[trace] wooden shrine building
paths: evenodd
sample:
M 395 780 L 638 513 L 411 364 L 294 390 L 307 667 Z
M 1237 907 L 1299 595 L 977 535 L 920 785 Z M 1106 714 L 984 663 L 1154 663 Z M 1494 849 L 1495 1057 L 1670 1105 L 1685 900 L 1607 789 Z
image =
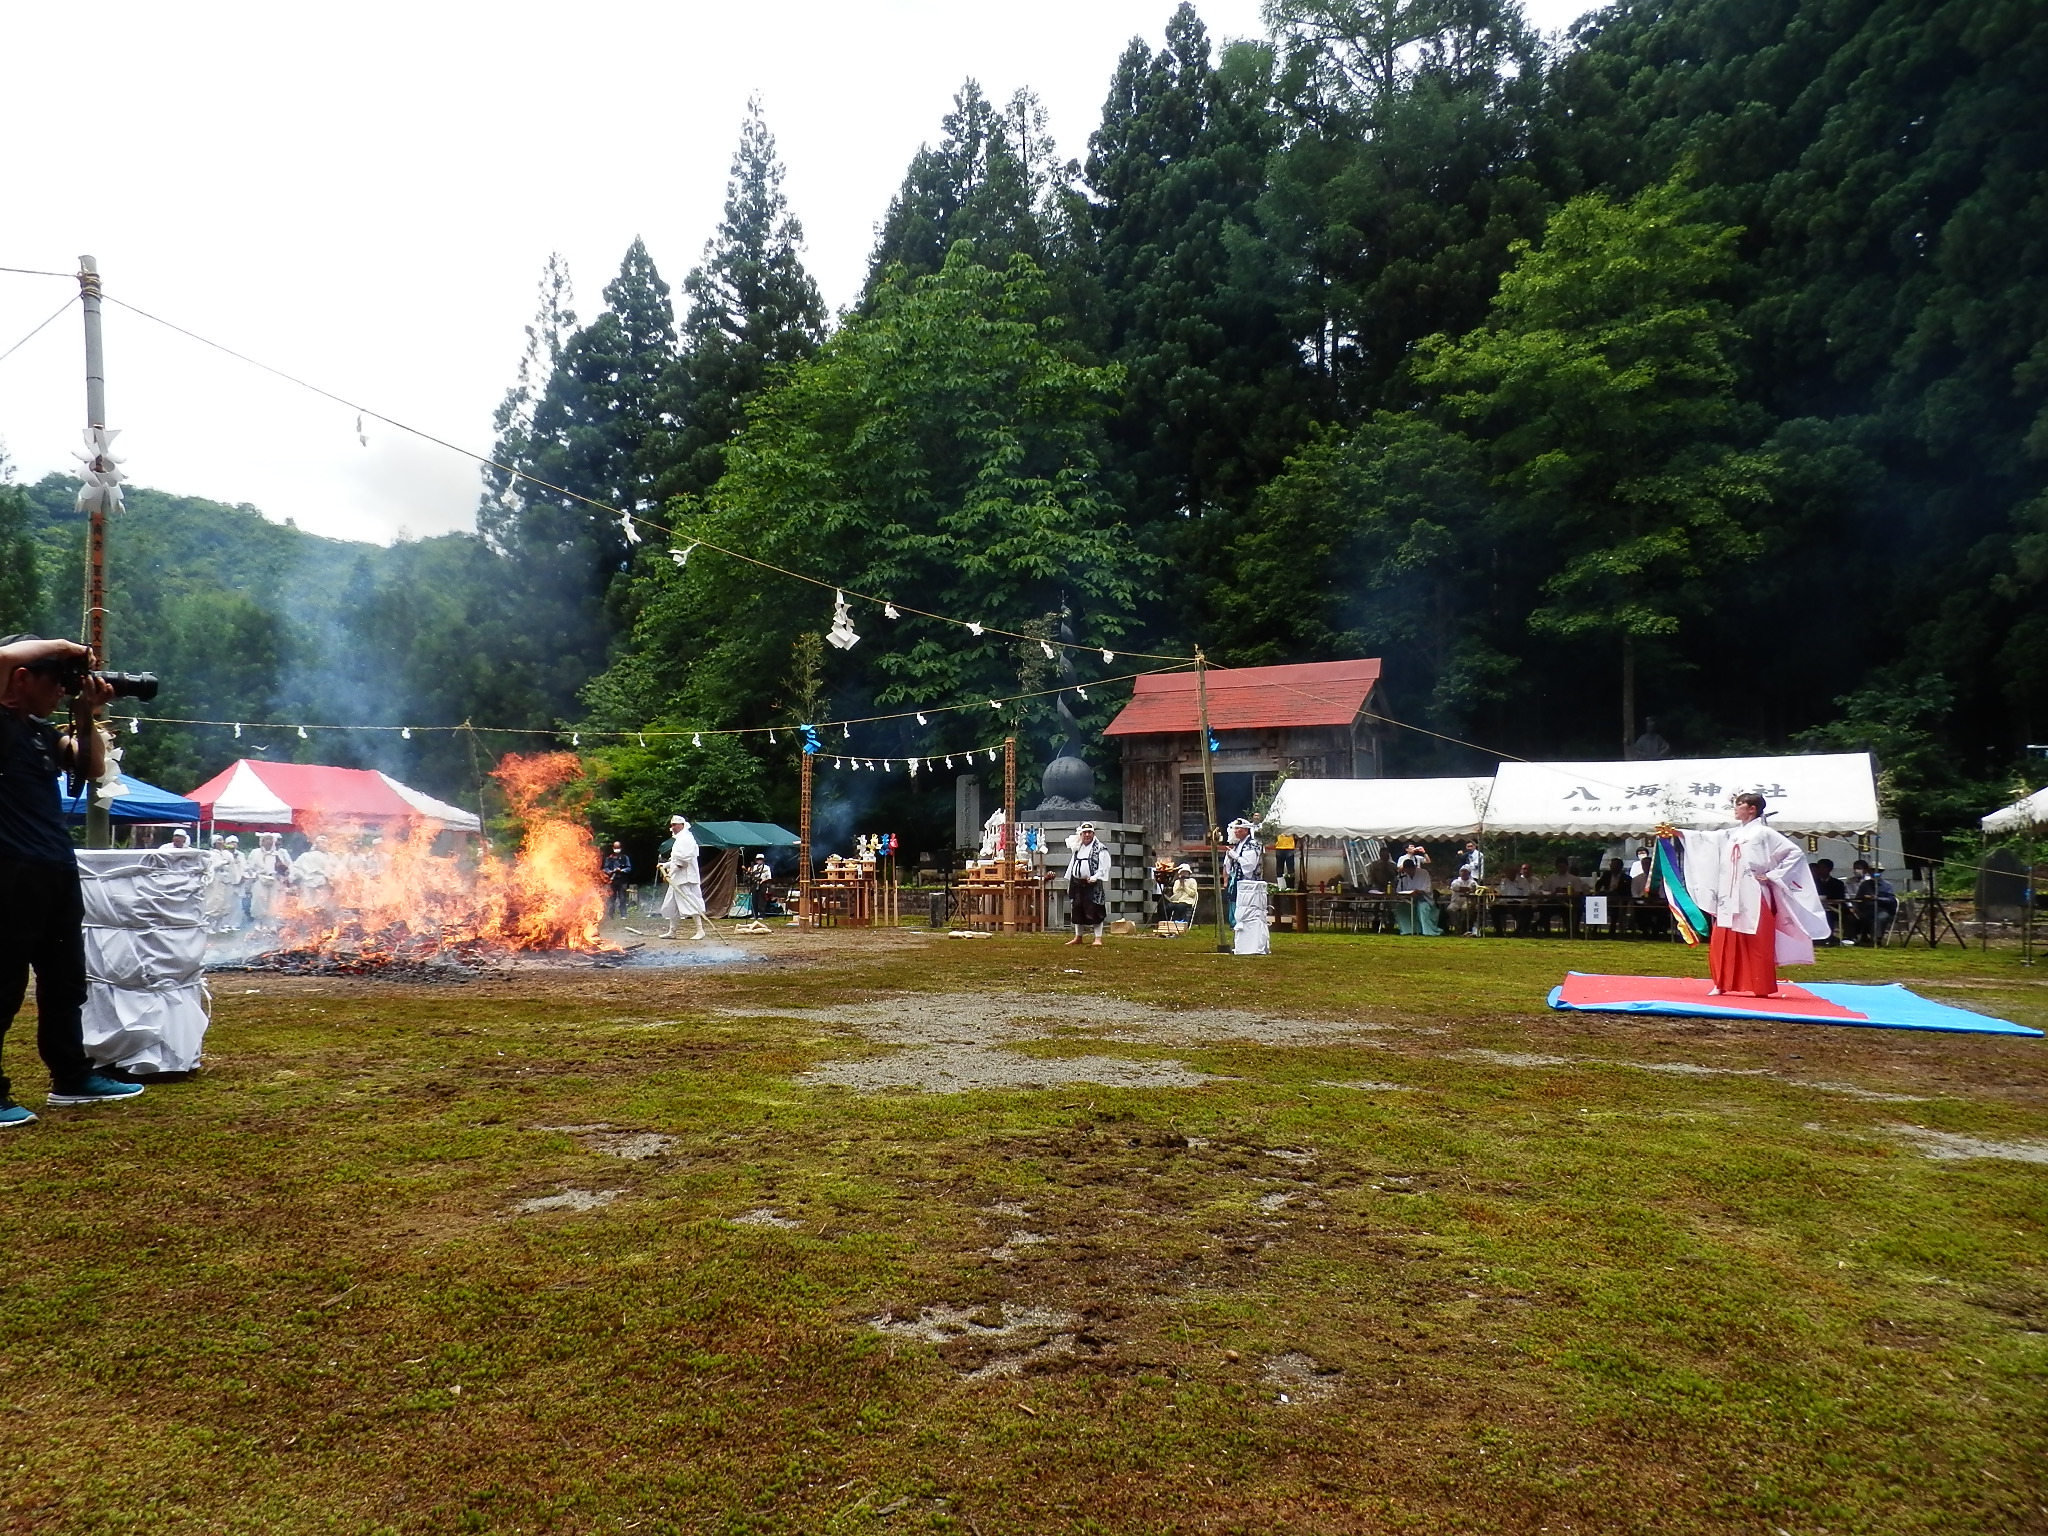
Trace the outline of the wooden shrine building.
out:
M 1220 825 L 1245 814 L 1281 773 L 1300 778 L 1379 778 L 1383 731 L 1370 719 L 1382 669 L 1379 659 L 1357 660 L 1207 671 L 1206 687 Z M 1138 677 L 1132 699 L 1104 731 L 1122 745 L 1123 821 L 1144 825 L 1156 856 L 1178 856 L 1207 845 L 1195 673 L 1179 671 Z

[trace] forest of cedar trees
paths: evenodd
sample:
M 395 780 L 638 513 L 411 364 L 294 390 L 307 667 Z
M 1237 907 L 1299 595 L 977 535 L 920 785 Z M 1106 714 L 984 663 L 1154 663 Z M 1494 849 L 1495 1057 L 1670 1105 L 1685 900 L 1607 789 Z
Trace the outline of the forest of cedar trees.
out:
M 2048 12 L 2034 0 L 1624 0 L 1545 40 L 1503 0 L 1273 0 L 1264 39 L 1220 41 L 1185 4 L 1124 51 L 1086 144 L 1054 144 L 1029 90 L 1000 101 L 965 81 L 879 218 L 864 291 L 832 316 L 809 275 L 770 125 L 757 108 L 741 122 L 721 224 L 677 287 L 636 241 L 592 304 L 551 259 L 492 454 L 534 479 L 487 473 L 474 532 L 374 547 L 306 536 L 286 515 L 139 489 L 114 534 L 112 664 L 161 672 L 160 717 L 480 726 L 476 733 L 321 734 L 160 725 L 123 738 L 131 771 L 182 792 L 244 754 L 369 764 L 471 804 L 491 756 L 546 740 L 487 728 L 574 730 L 601 785 L 600 830 L 645 842 L 668 815 L 792 818 L 796 738 L 599 735 L 829 721 L 1053 687 L 1043 648 L 854 604 L 858 646 L 825 646 L 833 594 L 712 555 L 677 563 L 693 536 L 844 587 L 1032 636 L 1066 625 L 1093 648 L 1207 656 L 1218 666 L 1381 656 L 1392 774 L 1489 771 L 1495 756 L 1614 758 L 1649 719 L 1681 756 L 1868 748 L 1909 831 L 1959 833 L 2047 772 L 2048 526 Z M 75 631 L 81 537 L 70 482 L 0 489 L 0 630 Z M 1027 795 L 1058 731 L 1049 701 L 860 728 L 831 742 L 872 757 L 960 751 L 1018 729 Z M 829 775 L 827 821 L 900 831 L 911 850 L 950 841 L 950 776 Z M 1070 700 L 1092 730 L 1129 694 L 1108 682 Z M 536 481 L 673 528 L 634 540 L 619 519 Z M 1082 686 L 1141 668 L 1086 652 Z

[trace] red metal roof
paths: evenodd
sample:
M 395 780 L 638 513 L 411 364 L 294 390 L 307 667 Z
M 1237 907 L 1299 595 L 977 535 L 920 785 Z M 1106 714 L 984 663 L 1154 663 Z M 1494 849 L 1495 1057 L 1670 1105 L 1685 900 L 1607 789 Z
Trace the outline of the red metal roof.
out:
M 1207 710 L 1212 731 L 1311 726 L 1348 726 L 1358 717 L 1382 673 L 1379 659 L 1356 660 L 1206 671 Z M 1193 733 L 1198 729 L 1196 678 L 1193 672 L 1152 674 L 1137 678 L 1133 698 L 1104 731 L 1109 736 Z

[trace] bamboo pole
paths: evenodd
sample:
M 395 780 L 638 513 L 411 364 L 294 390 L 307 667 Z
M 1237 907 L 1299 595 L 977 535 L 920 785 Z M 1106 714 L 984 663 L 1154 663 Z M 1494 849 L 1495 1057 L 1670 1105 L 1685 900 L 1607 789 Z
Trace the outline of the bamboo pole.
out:
M 1212 878 L 1215 883 L 1215 911 L 1218 952 L 1231 952 L 1232 946 L 1228 940 L 1224 909 L 1225 899 L 1219 829 L 1216 824 L 1217 816 L 1211 738 L 1206 691 L 1206 659 L 1199 645 L 1195 651 L 1198 706 L 1199 746 L 1204 786 L 1205 818 L 1208 824 L 1211 848 Z
M 1005 824 L 1003 837 L 1004 867 L 1004 900 L 1003 933 L 1013 934 L 1017 931 L 1017 866 L 1021 843 L 1016 822 L 1016 737 L 1012 735 L 1005 738 Z
M 799 902 L 798 927 L 803 928 L 813 927 L 812 865 L 811 852 L 813 773 L 813 755 L 803 751 L 800 755 L 800 783 Z

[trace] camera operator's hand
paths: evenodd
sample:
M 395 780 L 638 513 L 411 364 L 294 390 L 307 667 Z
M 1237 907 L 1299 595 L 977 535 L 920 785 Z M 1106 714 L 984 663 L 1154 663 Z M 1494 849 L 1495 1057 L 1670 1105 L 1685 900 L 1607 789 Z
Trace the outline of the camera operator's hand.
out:
M 84 675 L 78 690 L 78 696 L 81 702 L 90 709 L 96 710 L 114 698 L 113 688 L 95 671 L 88 671 Z

